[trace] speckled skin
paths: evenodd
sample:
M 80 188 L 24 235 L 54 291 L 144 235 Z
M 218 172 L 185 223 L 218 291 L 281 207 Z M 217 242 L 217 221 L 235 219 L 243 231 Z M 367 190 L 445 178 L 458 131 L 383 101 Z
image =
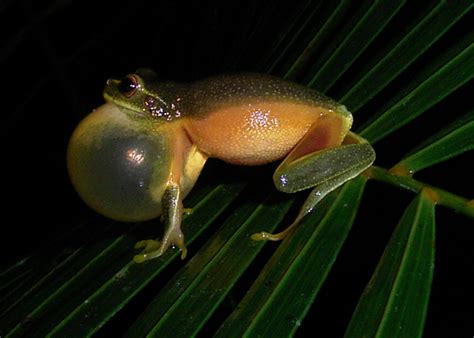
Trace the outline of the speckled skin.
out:
M 87 204 L 108 217 L 123 221 L 137 221 L 155 218 L 161 214 L 166 228 L 162 241 L 148 240 L 139 242 L 137 247 L 144 248 L 144 252 L 134 258 L 138 263 L 162 255 L 169 247 L 175 245 L 181 249 L 183 258 L 187 254 L 180 226 L 183 212 L 182 200 L 194 185 L 208 157 L 215 157 L 230 163 L 244 165 L 259 165 L 285 158 L 272 177 L 278 190 L 291 193 L 315 186 L 292 226 L 280 234 L 274 235 L 263 232 L 251 237 L 257 240 L 280 240 L 327 194 L 371 165 L 375 158 L 374 150 L 365 140 L 350 132 L 352 116 L 343 105 L 311 89 L 267 75 L 249 74 L 224 75 L 186 84 L 158 81 L 154 72 L 142 69 L 120 80 L 109 80 L 104 90 L 104 98 L 108 101 L 83 120 L 72 135 L 68 149 L 68 169 L 73 185 Z
M 194 83 L 189 86 L 189 95 L 185 96 L 185 100 L 189 99 L 190 104 L 188 116 L 193 116 L 184 125 L 193 143 L 212 157 L 216 157 L 230 163 L 244 165 L 257 165 L 271 162 L 283 158 L 307 132 L 311 125 L 324 115 L 332 114 L 343 118 L 346 122 L 340 137 L 341 142 L 352 122 L 351 114 L 342 106 L 333 100 L 311 89 L 267 75 L 244 73 L 240 74 L 216 77 Z
M 250 73 L 239 73 L 230 75 L 221 75 L 194 82 L 189 87 L 193 97 L 193 103 L 192 114 L 201 113 L 209 113 L 219 107 L 251 101 L 258 101 L 297 102 L 308 105 L 312 105 L 329 109 L 336 110 L 340 104 L 321 93 L 296 83 L 287 81 L 270 75 Z
M 247 73 L 218 76 L 188 84 L 179 84 L 171 82 L 159 82 L 151 71 L 145 69 L 137 71 L 137 75 L 146 83 L 146 89 L 151 94 L 156 92 L 164 103 L 159 106 L 163 113 L 147 123 L 166 123 L 166 128 L 177 127 L 184 128 L 191 142 L 210 157 L 218 158 L 230 163 L 242 165 L 256 165 L 268 163 L 283 158 L 307 132 L 314 123 L 323 116 L 333 115 L 334 124 L 342 123 L 336 143 L 340 143 L 352 125 L 352 115 L 341 105 L 321 93 L 303 86 L 268 75 Z M 145 99 L 138 94 L 136 98 L 129 98 L 125 103 L 121 96 L 117 97 L 117 90 L 109 84 L 104 94 L 108 101 L 122 102 L 127 109 L 131 99 L 135 107 L 143 106 Z M 151 114 L 148 106 L 145 110 L 145 115 Z M 106 94 L 109 88 L 112 94 Z

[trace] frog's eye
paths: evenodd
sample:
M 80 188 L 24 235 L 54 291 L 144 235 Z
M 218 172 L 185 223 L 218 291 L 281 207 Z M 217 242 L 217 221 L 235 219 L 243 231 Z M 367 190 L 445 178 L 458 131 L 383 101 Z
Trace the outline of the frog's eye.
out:
M 120 82 L 119 89 L 120 93 L 127 97 L 130 97 L 134 95 L 139 85 L 137 78 L 133 75 L 128 75 Z

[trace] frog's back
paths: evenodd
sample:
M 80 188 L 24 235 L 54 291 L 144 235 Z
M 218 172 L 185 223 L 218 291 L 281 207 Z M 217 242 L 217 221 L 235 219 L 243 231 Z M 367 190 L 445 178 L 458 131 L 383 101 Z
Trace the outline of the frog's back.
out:
M 216 157 L 231 163 L 253 165 L 271 162 L 284 157 L 307 132 L 311 125 L 323 116 L 333 114 L 341 116 L 341 138 L 350 128 L 352 116 L 346 109 L 335 101 L 312 89 L 268 75 L 244 73 L 232 75 L 224 75 L 199 81 L 192 84 L 188 93 L 190 98 L 188 132 L 196 145 L 212 157 Z
M 335 110 L 340 104 L 325 95 L 314 90 L 293 82 L 287 81 L 267 74 L 249 73 L 237 73 L 212 77 L 196 82 L 191 85 L 191 90 L 194 105 L 193 114 L 202 115 L 211 112 L 218 107 L 223 106 L 234 105 L 251 101 L 256 101 L 271 100 L 277 102 L 293 102 L 308 105 L 323 106 L 329 109 Z

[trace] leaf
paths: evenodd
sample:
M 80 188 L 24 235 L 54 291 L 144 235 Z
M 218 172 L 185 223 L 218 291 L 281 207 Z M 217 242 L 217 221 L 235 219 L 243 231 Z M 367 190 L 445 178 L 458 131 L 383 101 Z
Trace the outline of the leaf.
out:
M 345 337 L 422 337 L 434 269 L 434 248 L 435 232 L 434 203 L 427 195 L 422 193 L 409 205 L 393 234 L 372 277 L 364 291 L 350 322 Z
M 193 278 L 188 288 L 181 288 L 180 283 L 177 288 L 170 284 L 171 289 L 164 289 L 164 294 L 158 294 L 153 307 L 148 309 L 147 318 L 153 317 L 155 310 L 162 316 L 151 319 L 157 323 L 147 335 L 151 337 L 162 337 L 171 336 L 178 332 L 183 337 L 194 336 L 205 323 L 230 290 L 254 259 L 265 243 L 250 240 L 250 234 L 261 231 L 264 224 L 269 231 L 273 230 L 287 212 L 291 203 L 287 200 L 277 202 L 274 196 L 270 196 L 267 200 L 256 209 L 240 227 L 236 227 L 241 223 L 231 224 L 232 218 L 228 223 L 234 232 L 218 252 L 214 252 L 214 243 L 216 239 L 220 241 L 221 234 L 217 235 L 196 258 L 197 262 L 203 259 L 209 261 L 205 266 L 203 263 L 196 265 L 194 261 L 189 263 L 176 278 L 179 280 Z M 165 296 L 169 296 L 175 300 L 171 304 Z M 137 333 L 132 332 L 128 335 L 132 337 Z M 198 270 L 199 266 L 202 266 L 202 270 Z M 224 232 L 228 232 L 227 226 Z
M 87 250 L 81 255 L 64 262 L 70 273 L 62 273 L 45 286 L 41 285 L 40 292 L 28 298 L 3 318 L 1 327 L 10 330 L 10 334 L 17 335 L 34 329 L 37 334 L 55 327 L 53 332 L 68 332 L 68 336 L 81 336 L 95 331 L 99 328 L 114 314 L 118 311 L 123 304 L 140 290 L 176 256 L 177 252 L 170 252 L 162 258 L 154 260 L 144 268 L 132 262 L 134 237 L 127 234 L 112 241 L 97 244 L 95 248 Z M 184 228 L 193 224 L 200 223 L 201 227 L 195 226 L 188 231 L 188 244 L 192 242 L 238 195 L 246 184 L 242 183 L 230 183 L 219 185 L 213 190 L 194 207 L 193 213 L 184 220 L 183 224 Z M 37 322 L 40 317 L 45 323 Z M 15 329 L 10 325 L 17 322 Z M 43 324 L 38 329 L 34 326 L 39 324 Z M 18 318 L 26 318 L 22 321 L 18 322 Z M 207 205 L 213 205 L 212 209 Z M 81 326 L 81 330 L 76 329 Z
M 324 20 L 321 27 L 316 27 L 315 31 L 312 35 L 312 38 L 306 45 L 299 55 L 290 59 L 289 65 L 285 65 L 282 69 L 287 69 L 283 77 L 290 79 L 295 79 L 298 74 L 305 65 L 307 65 L 317 52 L 324 44 L 325 40 L 332 40 L 333 42 L 336 40 L 332 34 L 336 34 L 337 27 L 341 25 L 345 16 L 350 9 L 350 1 L 342 1 L 338 2 L 329 2 L 326 11 L 317 14 L 325 19 L 326 15 L 328 20 Z M 311 61 L 322 63 L 324 59 L 322 55 L 318 55 L 317 60 Z M 325 50 L 327 54 L 330 48 L 326 46 Z M 318 66 L 313 64 L 313 68 L 317 70 Z
M 315 3 L 311 1 L 307 1 L 305 5 L 298 7 L 298 14 L 293 17 L 291 22 L 288 24 L 288 28 L 282 36 L 277 40 L 273 49 L 273 54 L 275 54 L 275 57 L 271 64 L 266 71 L 270 73 L 274 71 L 281 59 L 287 55 L 292 47 L 295 46 L 295 40 L 302 35 L 304 28 L 306 28 L 315 16 L 319 15 L 320 5 L 322 4 L 316 4 L 312 9 L 310 6 Z M 268 67 L 264 62 L 261 67 Z M 306 13 L 310 11 L 309 15 Z
M 474 149 L 474 111 L 471 112 L 429 139 L 423 142 L 423 146 L 417 148 L 416 152 L 412 152 L 395 166 L 393 172 L 403 172 L 411 174 L 456 156 L 463 153 Z
M 341 43 L 328 60 L 312 77 L 308 84 L 311 87 L 316 86 L 321 92 L 327 92 L 337 80 L 349 67 L 363 51 L 383 29 L 402 6 L 405 1 L 396 1 L 383 0 L 374 2 Z
M 360 177 L 347 184 L 341 189 L 327 196 L 315 210 L 313 215 L 307 218 L 291 236 L 283 242 L 266 265 L 242 301 L 238 304 L 236 309 L 222 325 L 215 335 L 218 337 L 242 336 L 253 337 L 264 337 L 271 336 L 278 332 L 278 336 L 287 337 L 294 333 L 299 326 L 326 278 L 351 228 L 358 206 L 366 180 Z M 310 275 L 301 271 L 311 271 Z
M 196 335 L 218 306 L 256 256 L 263 246 L 265 242 L 255 242 L 250 240 L 249 235 L 262 229 L 263 224 L 267 225 L 270 231 L 274 229 L 288 210 L 290 203 L 286 201 L 276 203 L 268 201 L 268 205 L 260 205 L 254 213 L 239 228 L 220 251 L 214 256 L 205 251 L 201 254 L 213 259 L 209 263 L 198 275 L 188 289 L 184 290 L 173 304 L 148 334 L 151 337 L 165 337 L 179 331 L 182 336 L 192 336 Z
M 1 320 L 2 328 L 6 330 L 21 331 L 32 322 L 36 319 L 36 315 L 42 311 L 49 303 L 49 299 L 54 299 L 55 293 L 67 284 L 68 282 L 86 262 L 90 262 L 95 256 L 102 252 L 107 257 L 114 257 L 114 252 L 106 250 L 112 241 L 111 239 L 91 245 L 86 245 L 82 248 L 77 248 L 73 250 L 59 250 L 53 245 L 40 255 L 35 255 L 20 266 L 25 269 L 25 277 L 19 285 L 4 301 L 6 305 L 2 312 Z M 107 221 L 107 224 L 98 232 L 110 229 L 111 221 Z M 18 323 L 18 318 L 23 318 L 22 322 Z M 116 240 L 123 241 L 125 236 Z M 75 230 L 71 234 L 77 234 Z M 80 226 L 77 230 L 83 229 Z
M 381 60 L 367 70 L 363 77 L 353 86 L 350 89 L 340 100 L 349 107 L 354 113 L 385 87 L 400 74 L 431 46 L 437 41 L 459 20 L 473 7 L 472 2 L 468 1 L 459 1 L 455 2 L 441 1 L 408 32 Z
M 474 43 L 471 44 L 441 68 L 433 74 L 404 98 L 391 107 L 370 124 L 360 131 L 360 135 L 367 139 L 372 143 L 375 143 L 423 113 L 461 86 L 466 83 L 474 77 Z
M 53 329 L 49 334 L 61 336 L 82 336 L 95 332 L 144 286 L 164 269 L 178 253 L 171 251 L 161 257 L 149 262 L 145 265 L 137 264 L 130 260 L 131 252 L 129 256 L 129 262 L 124 266 L 110 279 L 89 296 L 85 302 L 78 306 Z M 245 184 L 239 183 L 220 185 L 194 208 L 193 212 L 183 221 L 183 226 L 186 231 L 189 245 L 203 230 L 208 225 L 233 201 L 242 190 Z M 205 206 L 213 205 L 212 210 Z
M 202 276 L 203 271 L 214 257 L 234 234 L 238 229 L 251 215 L 257 207 L 255 201 L 251 200 L 247 200 L 239 207 L 234 212 L 223 224 L 221 230 L 209 239 L 201 250 L 184 266 L 180 270 L 163 288 L 161 292 L 157 294 L 140 316 L 125 334 L 125 336 L 134 337 L 145 336 L 157 323 L 173 305 L 177 301 L 181 298 L 184 292 L 189 293 L 197 288 L 190 285 Z
M 439 204 L 448 207 L 457 212 L 465 215 L 471 218 L 474 218 L 474 205 L 473 201 L 462 197 L 439 188 L 425 184 L 412 178 L 403 171 L 401 176 L 400 173 L 393 173 L 393 168 L 389 171 L 373 165 L 368 171 L 368 176 L 378 181 L 387 183 L 416 193 L 421 193 L 424 188 L 429 188 L 433 195 L 433 199 Z

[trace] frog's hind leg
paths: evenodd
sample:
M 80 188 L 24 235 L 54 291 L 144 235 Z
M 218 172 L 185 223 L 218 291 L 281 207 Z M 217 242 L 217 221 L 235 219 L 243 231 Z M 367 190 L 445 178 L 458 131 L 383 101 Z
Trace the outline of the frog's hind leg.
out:
M 252 240 L 269 240 L 276 241 L 281 240 L 297 227 L 303 217 L 312 211 L 317 204 L 329 193 L 356 176 L 372 165 L 375 159 L 375 153 L 372 147 L 366 140 L 352 132 L 348 132 L 343 142 L 336 145 L 330 143 L 324 144 L 316 142 L 311 142 L 311 138 L 317 137 L 320 133 L 319 126 L 314 126 L 275 171 L 273 178 L 276 188 L 284 192 L 291 193 L 314 187 L 302 207 L 294 222 L 287 228 L 280 233 L 274 234 L 263 232 L 252 234 Z M 312 148 L 311 144 L 318 144 Z

